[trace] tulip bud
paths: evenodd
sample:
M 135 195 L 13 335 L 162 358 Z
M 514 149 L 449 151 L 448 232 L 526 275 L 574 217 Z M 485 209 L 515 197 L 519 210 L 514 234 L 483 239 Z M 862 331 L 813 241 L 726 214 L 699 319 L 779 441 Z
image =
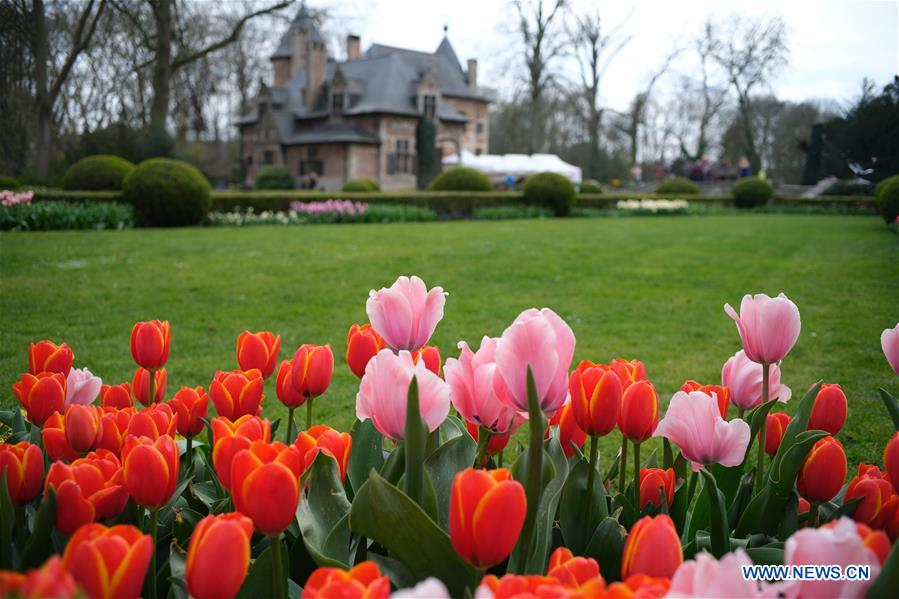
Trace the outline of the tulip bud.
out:
M 39 445 L 26 442 L 20 442 L 16 444 L 0 443 L 0 475 L 5 472 L 7 490 L 12 503 L 19 506 L 30 503 L 40 491 L 44 472 L 44 459 Z
M 631 529 L 626 541 L 622 557 L 622 579 L 626 579 L 635 574 L 642 574 L 652 577 L 671 578 L 684 559 L 679 536 L 672 520 L 668 515 L 661 514 L 654 517 L 647 516 L 640 519 Z
M 820 388 L 811 411 L 808 424 L 808 430 L 824 430 L 834 437 L 838 434 L 844 425 L 847 414 L 847 399 L 839 384 L 824 384 Z
M 846 476 L 846 458 L 841 442 L 829 436 L 818 441 L 807 454 L 801 468 L 797 482 L 797 489 L 799 494 L 811 502 L 818 503 L 828 501 L 836 496 L 842 486 Z
M 644 509 L 648 503 L 652 503 L 657 507 L 661 507 L 660 489 L 664 490 L 667 506 L 670 507 L 673 501 L 674 495 L 674 488 L 676 480 L 675 471 L 671 468 L 665 470 L 657 468 L 640 468 L 640 510 Z
M 618 425 L 624 437 L 636 443 L 640 443 L 651 437 L 658 423 L 658 399 L 655 388 L 649 381 L 639 380 L 629 386 L 622 396 L 622 405 Z
M 318 346 L 311 344 L 304 344 L 296 352 L 293 359 L 292 381 L 295 389 L 306 398 L 314 398 L 324 394 L 330 384 L 333 372 L 333 355 L 330 345 Z
M 729 406 L 729 391 L 728 387 L 719 385 L 703 385 L 694 380 L 686 380 L 680 389 L 687 393 L 700 391 L 716 399 L 721 417 L 726 420 Z
M 335 460 L 338 466 L 338 470 L 341 480 L 345 480 L 352 447 L 352 436 L 348 433 L 342 433 L 324 425 L 315 425 L 299 435 L 297 440 L 294 444 L 304 457 L 303 471 L 311 465 L 317 453 L 321 451 Z M 309 437 L 312 441 L 314 451 L 309 451 L 310 447 L 301 449 L 303 442 L 298 439 L 304 435 Z
M 120 452 L 132 418 L 138 412 L 134 407 L 121 409 L 111 408 L 101 408 L 100 415 L 100 427 L 96 445 L 97 449 L 106 449 L 118 455 Z
M 218 371 L 215 375 L 209 389 L 209 395 L 215 406 L 218 415 L 233 420 L 245 415 L 251 415 L 255 416 L 261 414 L 261 404 L 264 399 L 264 380 L 258 368 L 246 371 L 235 370 L 230 372 Z
M 301 392 L 297 390 L 293 383 L 293 360 L 284 360 L 279 364 L 276 380 L 276 393 L 280 402 L 289 408 L 294 408 L 298 407 L 304 403 L 306 399 Z
M 235 509 L 251 519 L 257 532 L 268 536 L 280 534 L 288 527 L 295 517 L 299 496 L 299 478 L 303 471 L 302 458 L 296 448 L 277 442 L 270 444 L 256 441 L 249 448 L 240 451 L 234 456 L 231 467 L 231 491 Z
M 884 564 L 891 551 L 891 543 L 889 538 L 883 531 L 879 530 L 874 531 L 866 525 L 858 522 L 856 526 L 860 539 L 861 537 L 863 544 L 867 547 L 876 555 L 881 566 Z
M 247 371 L 253 369 L 260 370 L 263 378 L 268 378 L 274 371 L 281 344 L 281 337 L 267 331 L 256 333 L 245 331 L 237 338 L 237 360 L 241 370 Z
M 777 453 L 785 432 L 791 421 L 790 416 L 782 411 L 777 413 L 768 413 L 766 420 L 766 427 L 765 450 L 768 455 L 772 456 Z
M 191 536 L 185 567 L 185 578 L 190 596 L 196 599 L 232 599 L 238 594 L 248 571 L 250 560 L 250 543 L 253 531 L 252 521 L 238 512 L 233 512 L 219 515 L 209 515 L 198 522 Z
M 570 595 L 567 593 L 561 596 L 591 597 L 600 597 L 606 595 L 605 581 L 600 574 L 598 562 L 591 558 L 574 556 L 570 550 L 564 547 L 558 547 L 550 557 L 546 577 L 550 579 L 554 579 L 556 583 L 565 589 L 572 591 Z M 539 589 L 538 596 L 542 595 Z
M 195 388 L 183 387 L 177 391 L 168 404 L 172 409 L 177 422 L 177 432 L 184 437 L 197 435 L 205 427 L 202 419 L 207 417 L 208 411 L 208 396 L 201 385 Z
M 122 451 L 125 486 L 137 504 L 154 510 L 163 506 L 171 499 L 178 481 L 180 462 L 179 450 L 172 436 L 164 435 L 153 441 L 146 437 L 130 436 L 126 438 Z
M 63 555 L 63 565 L 91 599 L 113 597 L 120 599 L 137 599 L 140 595 L 154 549 L 152 538 L 131 525 L 120 525 L 109 527 L 95 523 L 80 527 L 70 539 Z
M 348 571 L 333 567 L 319 567 L 310 575 L 303 589 L 302 599 L 331 599 L 339 597 L 358 597 L 366 599 L 388 599 L 390 595 L 390 581 L 388 577 L 383 575 L 375 561 L 363 561 Z
M 131 351 L 133 359 L 140 367 L 151 371 L 156 370 L 164 366 L 169 356 L 170 349 L 171 333 L 168 321 L 153 320 L 146 322 L 139 322 L 134 325 L 131 337 Z
M 800 313 L 796 305 L 782 293 L 775 297 L 770 297 L 764 294 L 745 295 L 742 300 L 739 314 L 727 303 L 724 308 L 726 313 L 735 321 L 746 355 L 750 360 L 762 364 L 771 364 L 779 362 L 788 354 L 799 337 L 801 325 Z
M 888 515 L 884 508 L 888 502 L 893 491 L 892 485 L 886 480 L 878 467 L 868 464 L 860 463 L 855 477 L 849 482 L 844 495 L 844 503 L 861 496 L 862 500 L 856 505 L 852 517 L 855 521 L 867 524 L 878 529 Z
M 174 437 L 176 429 L 177 420 L 169 404 L 155 404 L 133 414 L 129 420 L 126 435 L 141 436 L 154 440 L 164 435 Z
M 883 458 L 884 465 L 889 474 L 890 480 L 895 491 L 899 494 L 899 432 L 896 432 L 885 448 Z
M 890 366 L 897 375 L 899 375 L 899 322 L 891 329 L 883 329 L 881 337 L 881 344 L 882 350 Z
M 636 381 L 647 379 L 645 367 L 643 363 L 635 359 L 629 361 L 622 358 L 615 358 L 610 362 L 609 367 L 619 377 L 623 391 Z
M 66 433 L 66 422 L 64 414 L 57 412 L 50 416 L 44 424 L 41 430 L 41 436 L 46 453 L 50 460 L 64 460 L 70 462 L 80 457 L 80 452 L 72 448 L 69 444 Z
M 139 367 L 136 371 L 132 381 L 132 391 L 136 400 L 142 405 L 147 406 L 156 403 L 161 403 L 165 395 L 167 380 L 167 373 L 165 367 L 155 371 L 154 378 L 155 385 L 153 398 L 150 398 L 150 372 L 143 368 Z
M 49 489 L 53 487 L 57 498 L 57 507 L 55 517 L 55 527 L 66 534 L 71 534 L 86 524 L 99 520 L 115 518 L 124 510 L 129 497 L 127 489 L 123 485 L 123 474 L 119 459 L 109 450 L 98 450 L 83 458 L 77 459 L 70 465 L 58 461 L 51 464 L 45 484 L 45 496 L 49 495 Z
M 427 369 L 440 377 L 440 369 L 442 361 L 439 347 L 426 345 L 412 352 L 413 362 L 416 363 L 421 359 L 424 363 Z
M 131 394 L 131 388 L 130 383 L 126 382 L 117 385 L 102 385 L 100 392 L 100 405 L 104 408 L 110 407 L 120 409 L 133 407 L 134 403 Z
M 573 444 L 582 449 L 588 436 L 577 424 L 571 402 L 569 402 L 556 412 L 550 420 L 545 436 L 547 440 L 550 436 L 550 428 L 553 426 L 559 426 L 559 440 L 566 457 L 570 457 L 574 455 L 575 451 Z
M 452 485 L 449 516 L 449 531 L 452 544 L 457 553 L 470 563 L 482 570 L 499 563 L 508 557 L 518 540 L 526 515 L 526 498 L 523 485 L 511 478 L 511 473 L 505 469 L 486 471 L 469 468 L 456 474 Z
M 366 311 L 372 326 L 392 349 L 413 351 L 425 345 L 433 333 L 444 312 L 445 294 L 440 286 L 428 290 L 424 282 L 417 276 L 408 277 L 400 276 L 390 288 L 383 288 L 378 291 L 372 290 L 366 304 Z
M 60 373 L 43 372 L 36 375 L 24 373 L 20 381 L 12 385 L 13 390 L 23 408 L 29 421 L 38 426 L 42 426 L 54 412 L 61 412 L 65 403 L 66 389 L 66 377 Z
M 230 489 L 230 477 L 233 458 L 238 452 L 249 447 L 255 441 L 269 442 L 271 437 L 271 427 L 269 421 L 255 416 L 245 415 L 234 421 L 222 417 L 211 419 L 211 425 L 213 436 L 213 465 L 220 482 L 224 488 Z
M 65 377 L 67 377 L 72 367 L 74 359 L 74 355 L 71 349 L 64 343 L 57 345 L 48 340 L 43 340 L 36 344 L 32 343 L 29 346 L 29 373 L 35 376 L 43 372 L 60 373 Z
M 35 568 L 28 571 L 23 575 L 5 571 L 0 571 L 0 596 L 7 597 L 21 597 L 29 599 L 48 597 L 56 599 L 77 599 L 83 596 L 71 575 L 64 567 L 60 556 L 55 555 L 50 558 L 39 568 Z M 4 578 L 7 573 L 18 577 L 18 587 L 11 587 L 5 584 Z
M 603 436 L 609 434 L 615 428 L 621 408 L 622 387 L 619 377 L 603 365 L 597 365 L 588 361 L 582 361 L 571 374 L 569 380 L 569 389 L 574 417 L 580 429 L 591 436 Z
M 351 370 L 357 377 L 362 378 L 365 372 L 365 368 L 369 360 L 375 356 L 380 350 L 386 348 L 386 341 L 367 323 L 362 325 L 354 324 L 348 330 L 346 360 Z
M 65 411 L 65 433 L 69 446 L 79 453 L 88 451 L 93 448 L 99 431 L 99 419 L 96 407 L 74 404 Z

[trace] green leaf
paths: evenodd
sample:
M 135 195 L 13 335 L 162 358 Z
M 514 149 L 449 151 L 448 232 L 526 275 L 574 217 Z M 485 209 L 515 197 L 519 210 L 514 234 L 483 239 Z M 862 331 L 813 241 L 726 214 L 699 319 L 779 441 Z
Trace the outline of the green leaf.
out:
M 712 552 L 718 559 L 730 551 L 729 533 L 724 494 L 718 489 L 715 478 L 707 469 L 703 468 L 699 471 L 703 477 L 710 509 L 711 539 Z
M 273 546 L 269 545 L 251 564 L 246 578 L 238 594 L 236 599 L 256 599 L 260 597 L 276 597 L 273 572 Z M 279 542 L 276 546 L 278 550 L 284 551 L 283 543 Z
M 340 479 L 336 460 L 321 451 L 316 457 L 309 469 L 306 492 L 300 498 L 297 509 L 297 517 L 302 534 L 302 539 L 310 555 L 319 566 L 349 567 L 350 535 L 347 518 L 351 505 L 347 499 Z
M 471 466 L 475 456 L 475 442 L 468 434 L 456 436 L 442 445 L 428 457 L 425 463 L 425 469 L 432 485 L 435 494 L 437 506 L 437 521 L 444 530 L 448 530 L 448 515 L 452 484 L 456 474 Z
M 737 494 L 743 473 L 743 466 L 726 467 L 719 464 L 713 464 L 710 471 L 714 475 L 718 489 L 724 494 L 725 504 L 727 506 L 731 505 Z
M 211 510 L 212 506 L 221 499 L 216 486 L 212 481 L 205 481 L 203 482 L 194 482 L 190 484 L 189 489 L 191 496 L 199 500 L 204 505 Z
M 405 444 L 401 442 L 397 444 L 395 449 L 390 453 L 380 469 L 380 474 L 390 483 L 396 485 L 403 476 L 405 464 Z M 366 476 L 371 476 L 369 472 Z
M 843 516 L 851 516 L 854 512 L 856 507 L 865 497 L 860 496 L 838 505 L 829 502 L 821 505 L 820 508 L 821 517 L 818 525 L 820 525 L 832 520 L 837 520 Z
M 173 540 L 170 545 L 169 570 L 169 578 L 170 586 L 168 596 L 174 599 L 189 599 L 187 591 L 185 579 L 186 552 L 181 549 L 177 542 Z
M 472 590 L 480 577 L 475 569 L 463 561 L 453 548 L 448 535 L 424 513 L 420 506 L 375 472 L 371 474 L 369 480 L 360 488 L 354 500 L 350 514 L 350 528 L 355 533 L 371 539 L 386 548 L 392 557 L 402 563 L 417 581 L 434 575 L 446 585 L 452 596 L 462 596 L 466 588 Z
M 458 436 L 470 436 L 464 422 L 458 417 L 454 415 L 449 415 L 444 421 L 439 429 L 442 434 L 444 443 L 449 441 Z
M 808 423 L 813 405 L 816 397 L 823 383 L 819 381 L 809 389 L 800 401 L 797 411 L 787 427 L 782 438 L 779 448 L 772 461 L 772 468 L 776 467 L 779 462 L 783 460 L 787 451 L 794 443 L 798 435 L 804 432 L 808 429 Z
M 899 401 L 892 395 L 884 389 L 880 387 L 879 391 L 881 398 L 886 408 L 892 419 L 895 430 L 899 431 Z
M 600 566 L 600 571 L 604 579 L 609 583 L 620 580 L 621 576 L 621 560 L 625 543 L 626 532 L 616 519 L 607 516 L 597 527 L 594 531 L 583 555 L 595 559 Z
M 591 466 L 586 458 L 580 457 L 571 470 L 562 488 L 559 510 L 559 524 L 565 544 L 576 555 L 582 555 L 593 533 L 601 521 L 608 517 L 608 506 L 605 488 L 598 473 L 594 477 L 592 499 L 593 508 L 589 518 L 587 504 L 587 483 Z
M 673 449 L 670 442 L 667 438 L 663 437 L 662 439 L 663 443 L 663 464 L 662 468 L 667 470 L 668 468 L 672 468 L 674 463 L 674 458 Z
M 25 545 L 22 557 L 22 563 L 23 569 L 35 568 L 43 564 L 45 560 L 55 552 L 51 536 L 55 525 L 56 509 L 56 499 L 55 490 L 51 486 L 47 498 L 42 501 L 36 515 L 33 528 Z
M 894 542 L 891 551 L 878 576 L 873 582 L 869 588 L 865 596 L 866 599 L 888 599 L 896 597 L 896 589 L 899 589 L 899 542 Z
M 552 466 L 552 477 L 546 485 L 541 497 L 536 516 L 534 534 L 533 549 L 526 563 L 527 572 L 541 574 L 545 571 L 551 548 L 553 525 L 561 497 L 562 489 L 568 476 L 569 468 L 567 459 L 561 447 L 559 437 L 555 434 L 549 441 L 548 452 Z
M 417 580 L 408 569 L 401 562 L 386 556 L 372 552 L 368 557 L 377 564 L 384 575 L 388 576 L 395 588 L 400 589 L 412 587 L 416 584 Z
M 174 491 L 168 503 L 161 509 L 164 510 L 170 510 L 176 503 L 181 497 L 185 490 L 192 481 L 193 477 L 192 476 L 184 479 L 179 482 Z
M 172 533 L 176 541 L 185 546 L 187 546 L 194 529 L 199 522 L 204 516 L 194 510 L 184 507 L 177 507 L 173 509 L 174 518 L 172 525 Z
M 768 415 L 779 400 L 775 398 L 750 410 L 746 415 L 745 419 L 750 425 L 750 441 L 747 447 L 744 462 L 747 463 L 752 450 L 754 441 L 757 441 L 759 431 L 763 423 L 766 423 Z
M 12 558 L 12 533 L 16 516 L 14 507 L 8 491 L 7 480 L 7 470 L 5 467 L 0 474 L 0 569 L 10 569 L 13 567 Z
M 352 450 L 347 469 L 347 475 L 354 491 L 361 487 L 368 478 L 369 473 L 372 469 L 379 471 L 384 463 L 383 437 L 370 419 L 363 421 L 357 421 L 350 433 L 353 441 Z
M 405 449 L 405 492 L 415 502 L 422 506 L 424 495 L 424 465 L 428 432 L 426 424 L 421 416 L 417 378 L 413 376 L 408 389 L 404 445 Z

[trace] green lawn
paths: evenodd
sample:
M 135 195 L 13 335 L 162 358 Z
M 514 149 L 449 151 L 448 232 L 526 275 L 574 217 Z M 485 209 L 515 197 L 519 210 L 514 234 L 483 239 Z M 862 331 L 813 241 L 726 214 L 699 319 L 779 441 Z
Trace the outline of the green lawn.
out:
M 352 322 L 364 322 L 367 291 L 389 284 L 400 274 L 420 274 L 429 285 L 441 285 L 449 292 L 445 316 L 433 339 L 447 357 L 456 353 L 455 343 L 462 338 L 476 345 L 482 335 L 498 335 L 523 308 L 550 306 L 569 322 L 578 338 L 576 359 L 608 360 L 616 356 L 641 358 L 665 402 L 686 378 L 719 383 L 722 363 L 740 347 L 736 329 L 721 307 L 726 301 L 737 305 L 745 292 L 787 293 L 799 306 L 803 322 L 801 339 L 783 365 L 784 381 L 798 394 L 819 378 L 842 384 L 850 400 L 849 421 L 841 436 L 852 460 L 878 461 L 892 427 L 875 391 L 880 385 L 899 392 L 899 380 L 889 369 L 879 347 L 879 332 L 899 321 L 899 243 L 876 217 L 754 215 L 318 226 L 2 234 L 0 238 L 0 375 L 3 407 L 16 403 L 9 386 L 27 366 L 27 342 L 44 338 L 68 342 L 76 353 L 76 365 L 88 366 L 108 383 L 130 380 L 135 368 L 128 347 L 133 322 L 152 318 L 169 319 L 174 331 L 169 365 L 169 395 L 181 385 L 208 385 L 215 370 L 235 368 L 234 343 L 240 331 L 269 329 L 283 335 L 282 359 L 303 342 L 331 343 L 338 361 L 332 390 L 316 403 L 317 418 L 342 429 L 352 425 L 357 381 L 343 362 L 346 330 Z M 283 415 L 269 381 L 265 413 L 273 418 Z M 618 441 L 610 439 L 602 446 L 609 450 Z

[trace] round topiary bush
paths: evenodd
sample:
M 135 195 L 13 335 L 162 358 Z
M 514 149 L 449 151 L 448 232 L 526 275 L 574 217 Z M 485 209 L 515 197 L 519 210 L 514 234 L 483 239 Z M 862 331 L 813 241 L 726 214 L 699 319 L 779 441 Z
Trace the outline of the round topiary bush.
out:
M 769 202 L 774 194 L 774 187 L 766 180 L 755 177 L 747 177 L 738 181 L 732 188 L 732 194 L 734 198 L 734 203 L 737 208 L 750 208 L 763 205 Z
M 13 177 L 0 175 L 0 190 L 7 190 L 12 191 L 17 190 L 21 186 L 19 181 Z
M 69 167 L 64 176 L 63 186 L 65 190 L 94 191 L 106 190 L 115 191 L 121 190 L 125 179 L 134 169 L 134 164 L 127 160 L 118 156 L 101 154 L 87 157 L 80 160 Z
M 255 180 L 255 188 L 258 190 L 285 190 L 294 188 L 294 182 L 291 173 L 287 166 L 283 165 L 265 165 L 260 167 Z
M 201 223 L 211 208 L 211 186 L 203 174 L 195 167 L 185 162 L 166 158 L 153 158 L 141 162 L 125 180 L 122 191 L 125 199 L 134 206 L 139 223 L 146 226 L 187 226 Z
M 885 179 L 878 184 L 875 191 L 875 197 L 880 214 L 888 224 L 896 222 L 899 217 L 899 175 L 895 175 Z
M 567 216 L 573 207 L 576 199 L 576 192 L 570 181 L 562 175 L 550 172 L 544 172 L 527 177 L 523 187 L 524 201 L 529 204 L 540 205 L 551 209 L 556 216 Z
M 349 192 L 375 192 L 380 191 L 378 183 L 372 179 L 366 178 L 358 178 L 346 181 L 342 187 L 342 191 Z
M 602 189 L 600 185 L 597 181 L 593 180 L 586 180 L 581 182 L 579 192 L 583 194 L 598 194 L 602 193 Z
M 674 177 L 662 181 L 656 188 L 656 193 L 663 194 L 699 194 L 700 190 L 697 184 L 690 180 L 684 177 Z
M 475 169 L 467 167 L 453 167 L 439 174 L 430 184 L 428 189 L 432 191 L 492 191 L 493 187 L 488 177 L 481 172 Z

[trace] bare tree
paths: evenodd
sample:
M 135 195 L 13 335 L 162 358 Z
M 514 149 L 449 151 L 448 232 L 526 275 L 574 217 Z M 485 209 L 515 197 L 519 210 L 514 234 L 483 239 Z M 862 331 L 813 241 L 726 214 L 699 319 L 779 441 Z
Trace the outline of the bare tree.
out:
M 730 84 L 736 95 L 744 137 L 744 151 L 754 172 L 761 167 L 761 158 L 755 133 L 757 129 L 752 125 L 754 105 L 753 96 L 755 89 L 765 87 L 774 75 L 787 64 L 789 53 L 786 27 L 782 17 L 752 18 L 734 15 L 724 24 L 723 38 L 716 44 L 712 55 L 725 71 Z
M 581 84 L 578 100 L 583 116 L 583 120 L 589 136 L 588 167 L 587 171 L 592 178 L 598 178 L 600 154 L 599 141 L 601 123 L 604 110 L 599 104 L 601 79 L 615 56 L 632 40 L 632 35 L 623 33 L 623 29 L 631 15 L 605 33 L 598 8 L 585 13 L 573 15 L 573 23 L 568 33 L 573 53 L 579 65 Z

